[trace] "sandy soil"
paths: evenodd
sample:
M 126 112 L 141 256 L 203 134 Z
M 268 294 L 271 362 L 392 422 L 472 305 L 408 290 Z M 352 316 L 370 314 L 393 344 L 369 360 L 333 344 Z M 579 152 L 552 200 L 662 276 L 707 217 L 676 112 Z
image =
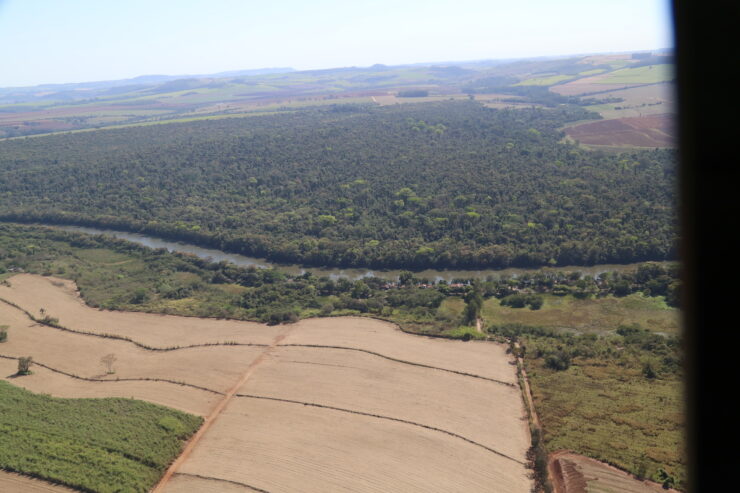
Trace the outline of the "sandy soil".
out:
M 336 318 L 310 319 L 300 321 L 286 338 L 282 341 L 281 345 L 296 344 L 330 345 L 365 349 L 398 359 L 448 369 L 465 372 L 516 384 L 516 375 L 511 363 L 512 359 L 505 352 L 505 346 L 481 341 L 464 341 L 423 337 L 404 333 L 391 323 L 360 317 L 338 317 Z
M 227 390 L 247 368 L 253 359 L 263 351 L 262 347 L 225 346 L 207 346 L 163 352 L 142 349 L 126 341 L 76 334 L 37 324 L 27 319 L 24 325 L 10 324 L 7 341 L 0 348 L 0 354 L 17 357 L 30 355 L 36 361 L 51 367 L 80 377 L 104 379 L 154 378 L 183 382 L 221 392 Z M 106 375 L 106 368 L 101 362 L 101 358 L 108 354 L 114 354 L 117 359 L 113 366 L 116 374 Z M 0 302 L 0 318 L 17 309 Z
M 566 451 L 560 451 L 550 455 L 549 462 L 549 468 L 555 493 L 654 493 L 667 491 L 677 493 L 674 489 L 665 490 L 659 484 L 649 481 L 640 481 L 629 474 L 614 467 L 596 460 Z
M 33 375 L 12 378 L 17 369 L 17 362 L 0 358 L 0 377 L 15 385 L 37 393 L 48 394 L 55 397 L 72 398 L 97 398 L 112 397 L 133 398 L 158 404 L 201 416 L 207 415 L 219 400 L 221 396 L 191 388 L 160 382 L 121 381 L 103 382 L 88 382 L 70 378 L 37 366 L 32 367 Z
M 263 363 L 256 376 L 240 389 L 239 393 L 315 403 L 417 422 L 459 434 L 513 457 L 524 458 L 528 444 L 522 437 L 527 433 L 527 422 L 521 419 L 523 412 L 519 388 L 479 379 L 396 363 L 367 354 L 325 349 L 281 348 L 272 359 Z
M 177 474 L 168 484 L 168 493 L 242 493 L 254 491 L 261 491 L 258 489 L 250 488 L 249 485 L 236 483 L 214 478 L 200 478 L 196 476 L 181 474 Z
M 465 342 L 408 335 L 392 324 L 360 317 L 313 319 L 286 326 L 267 327 L 260 324 L 135 313 L 101 311 L 84 306 L 71 282 L 23 274 L 10 278 L 11 287 L 0 287 L 0 296 L 36 314 L 42 309 L 71 329 L 123 335 L 151 345 L 169 346 L 235 340 L 264 346 L 212 346 L 153 352 L 126 341 L 67 332 L 36 323 L 16 308 L 0 302 L 0 319 L 10 326 L 8 341 L 0 345 L 0 354 L 11 357 L 32 355 L 37 362 L 87 379 L 162 378 L 215 389 L 220 395 L 173 383 L 150 381 L 85 381 L 33 366 L 34 375 L 12 378 L 18 363 L 11 359 L 0 359 L 0 377 L 34 391 L 67 397 L 117 396 L 138 398 L 206 416 L 206 422 L 159 485 L 166 492 L 193 491 L 403 491 L 528 492 L 532 484 L 524 464 L 529 435 L 513 361 L 503 345 L 484 342 Z M 107 376 L 100 357 L 110 353 L 116 354 L 115 375 Z
M 272 492 L 324 492 L 328 491 L 397 492 L 529 492 L 531 484 L 522 465 L 450 436 L 438 432 L 364 416 L 288 403 L 250 399 L 235 399 L 179 471 L 184 473 L 215 477 L 244 483 Z M 178 491 L 169 487 L 164 491 Z
M 148 345 L 161 347 L 231 341 L 269 344 L 284 328 L 279 326 L 267 326 L 259 323 L 128 312 L 104 311 L 86 306 L 78 294 L 73 281 L 27 274 L 20 274 L 10 278 L 11 287 L 0 286 L 0 297 L 16 303 L 38 317 L 40 308 L 46 309 L 48 315 L 59 319 L 59 323 L 69 328 L 100 333 L 112 333 L 131 338 Z
M 0 470 L 0 492 L 7 493 L 72 493 L 76 491 L 65 487 L 56 485 L 32 478 Z

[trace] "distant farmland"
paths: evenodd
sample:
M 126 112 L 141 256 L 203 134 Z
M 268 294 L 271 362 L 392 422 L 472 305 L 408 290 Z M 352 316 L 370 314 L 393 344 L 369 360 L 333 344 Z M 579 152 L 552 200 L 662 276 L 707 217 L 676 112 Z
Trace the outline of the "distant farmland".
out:
M 565 129 L 566 134 L 571 138 L 585 145 L 643 147 L 653 148 L 658 147 L 671 147 L 676 146 L 675 119 L 673 115 L 662 114 L 642 117 L 625 118 L 592 122 Z

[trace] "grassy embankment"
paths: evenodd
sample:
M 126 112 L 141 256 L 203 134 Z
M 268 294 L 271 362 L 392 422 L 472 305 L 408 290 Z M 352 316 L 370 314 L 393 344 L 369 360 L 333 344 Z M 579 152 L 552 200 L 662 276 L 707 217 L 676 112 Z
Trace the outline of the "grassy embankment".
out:
M 34 394 L 0 380 L 0 469 L 21 473 L 88 492 L 146 492 L 155 484 L 167 466 L 178 454 L 184 441 L 194 433 L 201 424 L 201 418 L 156 405 L 130 399 L 115 398 L 99 399 L 63 399 Z

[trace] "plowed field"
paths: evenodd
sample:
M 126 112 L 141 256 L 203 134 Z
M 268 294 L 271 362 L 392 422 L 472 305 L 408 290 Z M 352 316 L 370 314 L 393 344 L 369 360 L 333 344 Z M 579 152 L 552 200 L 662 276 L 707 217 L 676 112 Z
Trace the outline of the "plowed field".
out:
M 9 325 L 8 341 L 0 345 L 0 377 L 34 391 L 67 397 L 115 396 L 134 397 L 206 416 L 206 423 L 158 488 L 166 492 L 197 491 L 477 491 L 528 492 L 532 485 L 524 462 L 529 441 L 527 423 L 513 365 L 503 346 L 494 343 L 426 338 L 403 333 L 394 324 L 363 318 L 344 317 L 306 320 L 286 326 L 95 310 L 83 304 L 71 282 L 23 274 L 10 278 L 10 286 L 0 286 L 0 297 L 19 306 L 0 303 L 0 320 Z M 13 378 L 17 357 L 30 355 L 34 357 L 33 375 Z M 59 328 L 34 322 L 23 309 L 39 319 L 42 313 L 59 319 Z M 109 353 L 117 356 L 110 375 L 100 359 Z
M 609 146 L 652 147 L 670 147 L 676 144 L 675 125 L 675 116 L 666 114 L 637 117 L 595 121 L 564 129 L 567 135 L 583 144 Z
M 656 483 L 649 481 L 641 481 L 625 472 L 593 459 L 569 452 L 558 452 L 551 455 L 549 467 L 555 493 L 655 493 L 667 491 L 678 493 L 673 489 L 666 490 Z
M 50 484 L 50 483 L 32 478 L 0 470 L 0 492 L 15 493 L 73 493 L 76 491 L 62 486 Z

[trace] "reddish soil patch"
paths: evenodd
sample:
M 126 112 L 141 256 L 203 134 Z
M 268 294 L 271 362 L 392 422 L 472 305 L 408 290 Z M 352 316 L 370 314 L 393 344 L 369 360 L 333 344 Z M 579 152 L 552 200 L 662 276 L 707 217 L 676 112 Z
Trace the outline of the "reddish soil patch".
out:
M 676 142 L 675 123 L 675 116 L 670 114 L 661 114 L 641 117 L 635 117 L 595 121 L 564 129 L 567 135 L 583 144 L 592 145 L 645 147 L 674 147 Z
M 558 451 L 550 454 L 548 468 L 550 479 L 555 493 L 584 493 L 597 491 L 603 493 L 655 493 L 667 491 L 674 493 L 679 493 L 673 489 L 665 490 L 657 483 L 650 481 L 642 481 L 623 471 L 594 459 L 566 451 Z

